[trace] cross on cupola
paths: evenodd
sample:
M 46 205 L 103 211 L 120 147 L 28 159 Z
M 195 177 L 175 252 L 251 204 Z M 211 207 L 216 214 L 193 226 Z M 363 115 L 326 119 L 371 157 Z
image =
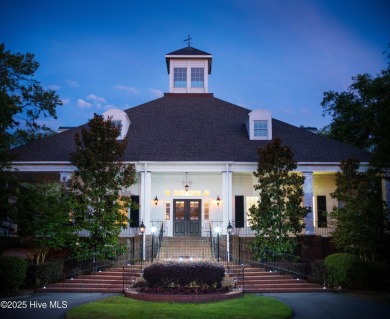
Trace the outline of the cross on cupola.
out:
M 208 93 L 208 75 L 211 74 L 212 55 L 206 52 L 197 49 L 191 46 L 191 37 L 189 33 L 188 36 L 183 42 L 187 42 L 188 46 L 170 53 L 166 55 L 167 70 L 169 75 L 169 93 Z
M 191 48 L 191 42 L 189 42 L 193 39 L 189 36 L 191 35 L 189 33 L 187 39 L 184 40 L 184 42 L 187 42 L 189 48 L 190 46 Z

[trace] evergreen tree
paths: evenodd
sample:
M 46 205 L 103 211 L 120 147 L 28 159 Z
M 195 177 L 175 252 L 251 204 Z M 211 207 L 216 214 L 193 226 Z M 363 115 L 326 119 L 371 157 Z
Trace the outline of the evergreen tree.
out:
M 253 172 L 258 179 L 258 184 L 254 185 L 255 189 L 260 191 L 258 205 L 253 205 L 249 210 L 250 225 L 257 235 L 254 244 L 255 251 L 259 257 L 267 250 L 286 253 L 292 253 L 297 242 L 290 236 L 299 234 L 303 228 L 303 219 L 307 214 L 307 209 L 302 206 L 304 177 L 299 176 L 295 173 L 291 173 L 297 166 L 294 160 L 292 151 L 286 146 L 282 145 L 280 139 L 276 138 L 263 149 L 258 149 L 259 158 L 257 172 Z
M 329 215 L 337 220 L 336 228 L 332 236 L 332 240 L 340 250 L 360 256 L 364 260 L 374 260 L 383 247 L 384 233 L 387 221 L 386 216 L 387 214 L 381 191 L 381 180 L 379 176 L 371 171 L 362 173 L 358 171 L 360 164 L 359 160 L 355 159 L 347 159 L 346 161 L 342 161 L 340 166 L 341 170 L 336 176 L 336 191 L 330 195 L 339 201 L 341 207 L 335 207 Z
M 136 173 L 134 164 L 124 164 L 119 161 L 124 153 L 127 140 L 117 141 L 121 129 L 115 126 L 110 119 L 105 120 L 102 116 L 95 114 L 88 124 L 88 128 L 83 128 L 80 134 L 75 135 L 76 150 L 71 155 L 71 161 L 77 168 L 74 175 L 69 184 L 69 191 L 73 200 L 73 211 L 76 227 L 90 232 L 88 240 L 77 242 L 75 246 L 79 253 L 89 253 L 93 252 L 110 253 L 120 248 L 119 237 L 121 227 L 125 227 L 129 221 L 127 215 L 127 211 L 130 204 L 130 197 L 121 195 L 121 190 L 129 187 L 136 182 Z

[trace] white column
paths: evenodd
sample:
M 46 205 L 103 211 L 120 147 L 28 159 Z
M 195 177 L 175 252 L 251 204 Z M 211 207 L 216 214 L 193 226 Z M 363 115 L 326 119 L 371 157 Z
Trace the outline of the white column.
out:
M 223 213 L 222 234 L 227 234 L 226 229 L 228 225 L 228 223 L 232 216 L 232 172 L 227 170 L 227 171 L 222 172 L 222 192 L 221 197 Z
M 316 232 L 314 230 L 313 207 L 313 172 L 303 171 L 305 172 L 302 172 L 305 179 L 303 189 L 304 187 L 304 206 L 309 208 L 311 210 L 310 211 L 304 219 L 306 225 L 306 229 L 305 233 L 308 235 L 312 235 Z
M 151 228 L 150 223 L 150 219 L 151 187 L 151 172 L 143 171 L 141 173 L 141 184 L 140 205 L 140 219 L 143 221 L 146 228 L 146 233 L 150 233 Z

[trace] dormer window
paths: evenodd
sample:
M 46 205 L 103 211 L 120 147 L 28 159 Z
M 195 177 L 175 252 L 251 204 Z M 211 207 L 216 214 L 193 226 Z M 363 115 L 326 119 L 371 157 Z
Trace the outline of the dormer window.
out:
M 119 128 L 120 131 L 119 136 L 121 135 L 122 125 L 122 121 L 120 120 L 112 120 L 112 124 L 116 127 Z
M 120 140 L 124 139 L 126 137 L 129 127 L 131 123 L 129 118 L 126 113 L 122 110 L 116 109 L 112 109 L 103 113 L 104 118 L 106 119 L 110 118 L 113 125 L 120 128 L 120 133 L 117 139 Z
M 257 137 L 268 138 L 268 121 L 266 120 L 254 120 L 254 137 Z
M 261 110 L 257 109 L 259 110 L 255 110 L 248 114 L 248 118 L 246 123 L 248 134 L 250 140 L 272 140 L 272 118 L 271 113 L 265 110 Z

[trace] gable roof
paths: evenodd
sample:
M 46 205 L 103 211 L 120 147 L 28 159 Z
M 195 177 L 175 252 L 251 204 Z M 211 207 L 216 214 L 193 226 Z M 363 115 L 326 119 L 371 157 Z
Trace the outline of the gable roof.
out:
M 218 161 L 257 162 L 257 148 L 265 146 L 269 141 L 250 140 L 247 133 L 245 122 L 251 110 L 236 105 L 216 98 L 211 94 L 167 94 L 163 97 L 129 109 L 125 111 L 131 120 L 131 124 L 128 131 L 128 144 L 122 160 L 134 162 L 141 161 Z M 349 157 L 356 157 L 362 162 L 368 162 L 370 154 L 359 149 L 288 124 L 273 118 L 273 138 L 278 137 L 282 140 L 282 144 L 289 146 L 293 152 L 297 162 L 339 162 Z M 81 131 L 81 126 L 28 144 L 10 151 L 16 156 L 15 161 L 65 161 L 69 161 L 71 153 L 76 149 L 73 138 L 75 133 Z

